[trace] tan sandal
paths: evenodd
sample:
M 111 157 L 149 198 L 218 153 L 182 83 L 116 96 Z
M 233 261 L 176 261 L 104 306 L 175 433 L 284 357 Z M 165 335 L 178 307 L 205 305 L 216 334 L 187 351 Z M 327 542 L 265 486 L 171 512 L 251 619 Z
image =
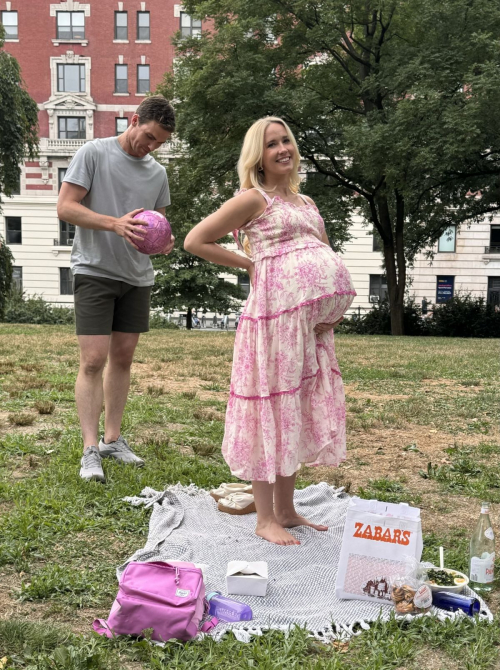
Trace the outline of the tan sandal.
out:
M 234 493 L 243 493 L 252 494 L 252 486 L 242 483 L 222 483 L 218 488 L 210 491 L 210 495 L 217 501 L 223 498 L 226 498 L 230 495 Z
M 232 494 L 228 497 L 220 499 L 218 503 L 218 507 L 219 511 L 234 515 L 243 515 L 256 512 L 254 496 L 250 494 L 238 492 Z

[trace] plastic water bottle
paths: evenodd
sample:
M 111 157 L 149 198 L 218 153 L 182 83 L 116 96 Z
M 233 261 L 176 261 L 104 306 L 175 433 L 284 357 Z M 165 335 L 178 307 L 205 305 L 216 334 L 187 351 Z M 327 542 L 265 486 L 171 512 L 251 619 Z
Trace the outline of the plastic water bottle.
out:
M 441 591 L 435 591 L 432 595 L 432 604 L 441 609 L 448 611 L 456 611 L 460 610 L 472 617 L 480 613 L 480 603 L 477 598 L 466 596 L 460 594 Z
M 489 503 L 483 502 L 481 508 L 481 513 L 472 537 L 470 543 L 470 581 L 469 586 L 474 590 L 480 592 L 487 592 L 492 590 L 494 577 L 495 547 L 495 539 L 489 516 L 490 507 Z
M 244 621 L 252 620 L 253 614 L 251 608 L 246 604 L 224 596 L 219 592 L 211 592 L 206 596 L 209 603 L 209 614 L 223 621 L 229 622 Z

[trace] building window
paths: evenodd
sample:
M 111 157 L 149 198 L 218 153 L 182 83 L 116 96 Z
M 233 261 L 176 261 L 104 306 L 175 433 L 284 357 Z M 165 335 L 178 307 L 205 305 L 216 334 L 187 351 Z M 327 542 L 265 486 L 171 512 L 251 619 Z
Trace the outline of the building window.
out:
M 180 19 L 181 37 L 201 36 L 202 23 L 201 20 L 192 18 L 190 15 L 184 12 L 180 12 Z
M 12 288 L 19 292 L 23 292 L 23 285 L 22 278 L 23 280 L 22 266 L 12 266 Z
M 137 12 L 137 40 L 150 40 L 150 12 Z
M 373 230 L 373 244 L 372 251 L 377 252 L 382 252 L 383 250 L 383 244 L 381 239 L 380 236 L 376 230 Z
M 500 225 L 492 225 L 490 229 L 490 252 L 500 252 Z
M 250 279 L 248 275 L 244 276 L 238 276 L 238 284 L 244 294 L 245 298 L 247 298 L 249 294 L 250 290 Z
M 456 247 L 456 226 L 451 226 L 445 230 L 441 236 L 438 241 L 438 252 L 449 253 L 455 253 Z
M 84 12 L 65 12 L 59 11 L 57 14 L 57 39 L 66 40 L 85 40 L 85 23 Z
M 75 235 L 75 226 L 63 220 L 59 220 L 59 238 L 58 242 L 59 246 L 72 246 Z
M 115 93 L 128 93 L 128 65 L 115 65 Z
M 128 126 L 128 118 L 126 117 L 115 117 L 115 135 L 119 135 L 126 131 Z
M 495 277 L 489 277 L 488 282 L 487 303 L 492 305 L 496 310 L 500 309 L 500 276 Z
M 85 92 L 85 64 L 59 64 L 57 66 L 58 92 Z
M 18 11 L 2 11 L 1 16 L 2 22 L 5 32 L 5 39 L 18 39 Z
M 436 295 L 436 304 L 441 304 L 445 303 L 453 297 L 454 293 L 454 276 L 437 276 Z
M 6 241 L 8 245 L 22 244 L 22 221 L 21 217 L 5 217 L 6 229 Z
M 60 276 L 60 295 L 73 295 L 73 276 L 70 268 L 64 267 L 59 268 Z
M 60 190 L 63 182 L 68 168 L 59 168 L 58 171 L 58 193 Z
M 86 122 L 85 117 L 58 117 L 58 135 L 59 139 L 86 139 Z
M 369 302 L 374 303 L 380 302 L 386 299 L 388 295 L 387 282 L 385 275 L 369 275 Z
M 128 40 L 128 12 L 123 12 L 115 11 L 115 40 Z
M 137 70 L 137 93 L 146 93 L 150 91 L 150 65 L 138 65 Z

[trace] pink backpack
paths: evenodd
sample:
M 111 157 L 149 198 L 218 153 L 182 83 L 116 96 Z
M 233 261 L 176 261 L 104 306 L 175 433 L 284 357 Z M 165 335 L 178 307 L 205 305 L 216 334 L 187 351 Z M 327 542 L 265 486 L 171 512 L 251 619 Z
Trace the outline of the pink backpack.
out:
M 151 638 L 158 641 L 166 641 L 170 639 L 191 640 L 201 631 L 205 632 L 217 624 L 218 620 L 214 618 L 202 624 L 203 616 L 208 613 L 208 604 L 205 598 L 205 588 L 201 570 L 190 563 L 177 561 L 172 563 L 154 562 L 149 563 L 133 562 L 129 563 L 121 577 L 117 596 L 110 612 L 108 620 L 97 619 L 92 623 L 95 631 L 110 638 L 116 635 L 129 635 L 140 636 L 145 629 L 153 629 Z

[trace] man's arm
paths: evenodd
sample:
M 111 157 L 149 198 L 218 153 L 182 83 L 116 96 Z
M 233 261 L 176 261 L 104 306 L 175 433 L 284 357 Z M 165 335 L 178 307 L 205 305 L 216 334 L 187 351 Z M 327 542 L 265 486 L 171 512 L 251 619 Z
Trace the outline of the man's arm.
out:
M 57 207 L 57 214 L 60 219 L 83 228 L 113 232 L 122 237 L 136 248 L 133 239 L 142 240 L 142 235 L 135 232 L 135 226 L 143 222 L 133 219 L 135 215 L 141 212 L 143 208 L 137 209 L 119 218 L 99 214 L 82 205 L 81 201 L 88 192 L 84 187 L 68 182 L 63 182 L 59 195 Z

